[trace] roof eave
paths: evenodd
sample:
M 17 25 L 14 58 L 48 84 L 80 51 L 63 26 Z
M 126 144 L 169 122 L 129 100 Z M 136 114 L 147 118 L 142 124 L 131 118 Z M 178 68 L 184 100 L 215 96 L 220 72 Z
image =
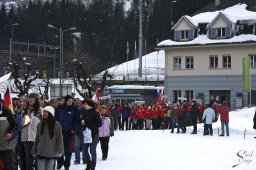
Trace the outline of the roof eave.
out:
M 256 41 L 245 41 L 243 42 L 239 42 L 223 43 L 216 43 L 200 44 L 192 44 L 178 45 L 174 45 L 162 46 L 158 46 L 154 49 L 159 50 L 163 50 L 169 48 L 177 48 L 192 47 L 199 47 L 214 46 L 225 46 L 234 45 L 249 44 L 256 44 Z

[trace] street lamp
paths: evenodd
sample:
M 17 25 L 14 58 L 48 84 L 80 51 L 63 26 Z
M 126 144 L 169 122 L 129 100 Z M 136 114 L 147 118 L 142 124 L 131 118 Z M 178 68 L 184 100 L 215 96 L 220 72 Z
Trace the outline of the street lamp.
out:
M 173 1 L 171 1 L 171 28 L 173 25 L 173 18 L 172 20 L 173 14 L 173 8 L 172 10 L 173 3 L 174 3 L 178 2 L 175 0 Z
M 13 26 L 16 26 L 20 24 L 17 23 L 13 23 L 11 26 L 11 32 L 10 45 L 9 59 L 10 63 L 12 59 L 12 48 L 13 34 L 14 36 L 13 30 Z
M 76 27 L 72 27 L 68 29 L 62 31 L 62 27 L 61 27 L 58 29 L 54 26 L 50 24 L 48 24 L 48 27 L 56 30 L 59 31 L 60 43 L 60 48 L 59 46 L 60 52 L 60 81 L 59 85 L 60 91 L 59 90 L 60 96 L 61 99 L 63 95 L 62 93 L 63 91 L 62 92 L 63 88 L 62 90 L 62 84 L 63 68 L 63 33 L 67 31 L 77 30 L 76 29 Z
M 14 23 L 10 26 L 12 26 L 11 32 L 12 30 L 11 35 L 12 40 L 14 36 L 13 27 L 14 26 L 20 25 L 18 23 Z

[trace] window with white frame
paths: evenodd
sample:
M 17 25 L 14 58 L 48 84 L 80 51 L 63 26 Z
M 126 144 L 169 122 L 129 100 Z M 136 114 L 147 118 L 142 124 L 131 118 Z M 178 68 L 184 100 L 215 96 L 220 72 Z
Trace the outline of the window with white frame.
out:
M 181 91 L 179 90 L 175 90 L 173 91 L 174 101 L 177 102 L 178 101 L 178 97 L 181 97 Z
M 194 64 L 193 57 L 191 56 L 187 56 L 189 57 L 186 57 L 185 65 L 186 63 L 186 69 L 193 69 L 194 68 Z
M 223 56 L 223 68 L 231 68 L 231 56 Z
M 193 90 L 186 90 L 185 92 L 185 96 L 189 102 L 190 101 L 193 99 Z
M 216 55 L 212 55 L 211 57 L 210 55 L 209 62 L 209 68 L 214 69 L 214 68 L 218 68 L 218 56 Z
M 181 57 L 174 57 L 173 60 L 173 69 L 181 69 Z
M 218 33 L 218 37 L 225 37 L 225 28 L 217 28 Z
M 251 68 L 256 68 L 256 55 L 249 55 L 250 57 Z
M 188 39 L 188 30 L 182 30 L 181 33 L 181 39 Z

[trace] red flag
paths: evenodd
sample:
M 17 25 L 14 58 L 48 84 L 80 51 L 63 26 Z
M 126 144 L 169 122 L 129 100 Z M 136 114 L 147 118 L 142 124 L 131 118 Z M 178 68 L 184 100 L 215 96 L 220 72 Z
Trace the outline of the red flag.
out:
M 4 107 L 5 107 L 11 110 L 11 112 L 13 112 L 12 101 L 10 92 L 9 87 L 7 87 L 6 92 L 4 96 L 4 104 L 3 102 Z
M 93 94 L 92 100 L 96 102 L 100 101 L 99 100 L 98 88 L 97 88 L 94 95 Z
M 160 94 L 158 91 L 158 95 L 157 104 L 162 104 L 163 100 L 163 90 L 161 90 Z

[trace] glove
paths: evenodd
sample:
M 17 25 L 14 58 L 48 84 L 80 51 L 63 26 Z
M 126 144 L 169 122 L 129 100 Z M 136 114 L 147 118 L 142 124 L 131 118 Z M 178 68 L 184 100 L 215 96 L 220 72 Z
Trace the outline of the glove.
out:
M 59 153 L 58 152 L 57 157 L 62 157 L 62 155 L 63 154 Z
M 37 158 L 37 154 L 35 153 L 32 154 L 34 158 Z

